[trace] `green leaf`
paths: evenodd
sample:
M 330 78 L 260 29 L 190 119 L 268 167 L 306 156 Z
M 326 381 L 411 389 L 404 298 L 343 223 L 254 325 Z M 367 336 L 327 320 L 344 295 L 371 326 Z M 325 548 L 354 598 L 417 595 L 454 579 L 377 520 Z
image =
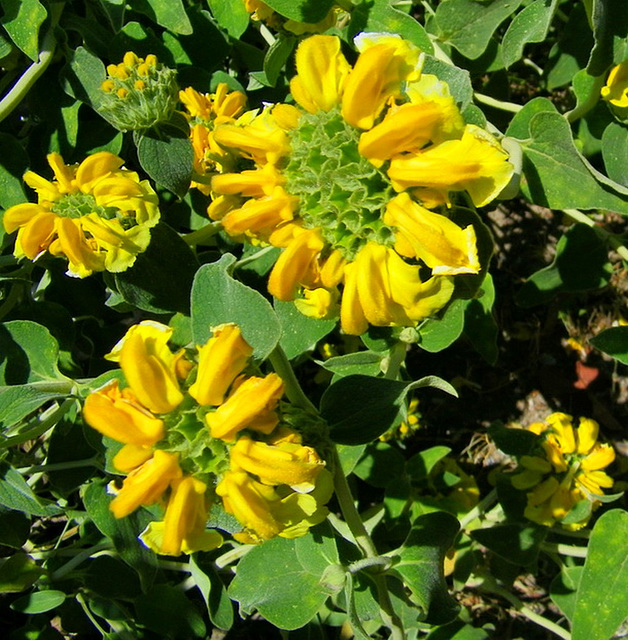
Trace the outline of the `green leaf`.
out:
M 515 456 L 530 455 L 539 442 L 539 437 L 534 433 L 525 429 L 513 428 L 508 428 L 501 424 L 494 424 L 489 427 L 488 432 L 489 436 L 500 450 L 509 455 Z
M 560 573 L 552 580 L 550 587 L 550 596 L 552 600 L 569 620 L 572 621 L 575 610 L 578 585 L 581 579 L 583 567 L 579 566 L 573 566 L 571 567 L 563 566 Z
M 471 82 L 470 75 L 468 71 L 428 55 L 426 56 L 423 68 L 423 72 L 435 75 L 441 80 L 448 84 L 450 91 L 458 106 L 461 110 L 465 110 L 471 103 L 473 98 L 473 88 Z
M 274 306 L 275 312 L 281 326 L 281 333 L 280 344 L 289 360 L 307 351 L 313 350 L 318 342 L 333 330 L 337 323 L 335 319 L 317 319 L 307 317 L 298 310 L 293 302 L 285 302 L 274 300 Z
M 120 559 L 112 556 L 104 555 L 91 559 L 84 575 L 85 587 L 104 598 L 111 598 L 136 599 L 142 592 L 141 585 L 137 573 Z
M 359 3 L 351 12 L 350 32 L 352 37 L 361 32 L 377 32 L 394 33 L 413 43 L 423 52 L 427 54 L 432 54 L 434 49 L 429 36 L 422 25 L 411 16 L 396 8 L 391 0 L 372 0 L 374 1 Z
M 304 537 L 294 539 L 274 538 L 252 549 L 239 563 L 237 573 L 228 590 L 230 597 L 239 601 L 241 612 L 249 614 L 256 610 L 265 618 L 279 628 L 288 630 L 299 629 L 311 620 L 332 592 L 328 587 L 324 587 L 320 581 L 326 568 L 330 565 L 338 563 L 338 555 L 334 540 L 324 528 L 320 526 Z
M 283 16 L 298 22 L 317 23 L 324 19 L 332 6 L 334 0 L 271 0 L 264 3 Z
M 408 392 L 421 387 L 432 386 L 457 397 L 456 391 L 446 382 L 435 376 L 429 376 L 408 384 L 404 382 L 362 375 L 350 375 L 340 379 L 329 387 L 322 396 L 320 409 L 321 414 L 330 426 L 330 436 L 335 443 L 350 445 L 364 444 L 374 440 L 394 425 L 399 415 L 403 400 Z
M 0 593 L 13 593 L 23 591 L 30 587 L 45 572 L 35 562 L 32 558 L 25 553 L 18 552 L 13 555 L 0 561 Z
M 27 514 L 35 516 L 53 516 L 62 513 L 62 509 L 50 501 L 40 499 L 29 486 L 19 472 L 5 462 L 0 463 L 0 505 Z
M 28 198 L 24 190 L 22 176 L 28 167 L 29 161 L 28 157 L 24 149 L 17 139 L 11 135 L 6 133 L 0 133 L 0 150 L 3 160 L 0 166 L 0 208 L 6 209 L 14 205 L 28 201 Z
M 545 41 L 557 4 L 557 0 L 535 0 L 515 16 L 504 35 L 502 42 L 502 56 L 506 69 L 522 57 L 524 46 L 528 43 L 537 43 Z
M 0 507 L 0 520 L 2 523 L 0 530 L 0 544 L 16 549 L 20 549 L 27 540 L 30 532 L 31 522 L 30 518 L 20 511 Z
M 227 594 L 224 584 L 217 573 L 212 559 L 206 553 L 195 553 L 190 558 L 191 574 L 195 581 L 197 587 L 200 591 L 206 604 L 210 619 L 215 626 L 225 631 L 230 629 L 234 623 L 233 606 Z
M 127 302 L 141 309 L 157 313 L 179 312 L 190 313 L 190 294 L 194 277 L 199 265 L 196 257 L 184 240 L 170 227 L 163 222 L 151 229 L 151 241 L 146 251 L 138 255 L 134 264 L 130 269 L 113 275 L 117 290 Z
M 346 572 L 345 597 L 347 604 L 347 616 L 353 632 L 353 637 L 357 640 L 369 640 L 371 637 L 365 630 L 362 624 L 356 605 L 354 578 L 350 572 Z
M 465 313 L 468 301 L 459 299 L 451 303 L 446 309 L 441 317 L 429 319 L 425 321 L 418 327 L 418 331 L 420 338 L 419 346 L 428 352 L 435 353 L 445 349 L 458 339 L 463 332 Z
M 17 384 L 9 386 L 0 386 L 0 426 L 4 429 L 16 424 L 30 414 L 48 402 L 67 395 L 67 391 L 48 391 L 37 388 L 36 384 L 32 385 L 24 384 Z
M 442 39 L 452 45 L 466 57 L 473 60 L 479 57 L 486 49 L 492 35 L 499 25 L 518 8 L 522 0 L 491 0 L 481 3 L 474 0 L 446 0 L 438 5 L 436 12 L 436 21 L 442 33 Z
M 617 123 L 612 121 L 605 129 L 602 136 L 602 154 L 606 170 L 610 179 L 628 188 L 628 171 L 625 170 L 628 165 L 628 126 Z
M 111 501 L 113 497 L 107 493 L 104 482 L 93 482 L 83 488 L 82 496 L 84 505 L 90 519 L 102 534 L 111 539 L 120 557 L 138 572 L 140 579 L 145 590 L 152 584 L 158 569 L 158 558 L 155 553 L 143 546 L 138 537 L 151 519 L 144 511 L 137 511 L 121 519 L 115 518 L 109 507 Z
M 297 42 L 297 38 L 292 36 L 286 36 L 281 33 L 268 50 L 264 59 L 263 69 L 269 86 L 274 87 L 285 64 L 294 49 Z
M 237 39 L 245 32 L 249 24 L 250 16 L 246 10 L 244 2 L 233 2 L 233 0 L 208 0 L 208 4 L 212 14 L 217 22 L 232 38 Z
M 399 559 L 393 570 L 402 577 L 406 585 L 411 591 L 413 600 L 421 611 L 421 620 L 431 624 L 445 624 L 456 618 L 459 607 L 453 598 L 448 593 L 443 570 L 445 556 L 459 530 L 459 524 L 456 518 L 444 512 L 434 512 L 417 518 L 398 553 Z
M 619 327 L 613 327 L 601 332 L 590 340 L 590 343 L 596 348 L 611 356 L 623 364 L 628 364 L 628 327 L 623 326 Z
M 68 53 L 68 62 L 62 71 L 61 76 L 65 92 L 69 95 L 89 105 L 94 109 L 97 110 L 102 100 L 102 91 L 100 87 L 106 76 L 105 66 L 101 60 L 83 47 L 81 45 Z
M 398 483 L 400 478 L 403 473 L 405 461 L 403 456 L 399 450 L 387 443 L 381 442 L 377 442 L 368 447 L 365 454 L 355 467 L 353 471 L 357 476 L 372 486 L 380 488 L 384 488 L 391 483 Z
M 628 36 L 628 4 L 620 0 L 594 0 L 591 15 L 591 21 L 595 43 L 591 52 L 587 70 L 590 75 L 597 76 L 604 74 L 611 65 L 621 63 L 626 57 L 626 40 Z
M 556 255 L 551 265 L 540 270 L 533 274 L 518 292 L 515 299 L 517 304 L 524 307 L 529 307 L 545 303 L 552 299 L 559 293 L 571 293 L 598 289 L 605 286 L 609 281 L 612 269 L 608 257 L 608 249 L 605 241 L 590 226 L 579 223 L 568 229 L 558 242 L 556 249 Z
M 611 637 L 625 619 L 628 611 L 628 565 L 625 550 L 625 542 L 628 538 L 628 512 L 618 509 L 614 509 L 603 514 L 596 523 L 590 536 L 587 556 L 577 592 L 573 621 L 572 640 L 606 639 Z
M 192 638 L 206 638 L 206 626 L 200 613 L 183 591 L 167 584 L 158 584 L 145 594 L 139 597 L 136 602 L 137 618 L 138 623 L 159 634 L 160 637 L 186 640 Z
M 438 462 L 447 456 L 451 452 L 451 448 L 444 446 L 438 445 L 419 452 L 410 458 L 406 463 L 406 472 L 412 481 L 419 484 L 425 481 Z
M 281 335 L 281 329 L 279 321 L 268 301 L 258 292 L 235 280 L 229 272 L 236 260 L 232 254 L 224 254 L 218 262 L 202 266 L 196 275 L 192 289 L 191 306 L 193 335 L 197 345 L 204 344 L 211 336 L 211 328 L 224 323 L 236 323 L 240 328 L 244 338 L 254 349 L 254 358 L 265 359 L 278 343 Z
M 497 343 L 498 327 L 492 312 L 495 296 L 495 291 L 491 275 L 487 274 L 480 289 L 478 297 L 469 301 L 465 309 L 464 328 L 464 334 L 474 347 L 490 365 L 494 365 L 498 357 Z
M 540 544 L 544 541 L 547 534 L 547 528 L 531 525 L 505 524 L 485 529 L 476 529 L 469 534 L 472 538 L 508 562 L 524 566 L 532 565 L 537 560 Z
M 56 382 L 61 381 L 68 382 L 68 378 L 61 374 L 57 366 L 59 352 L 58 343 L 46 328 L 34 322 L 29 321 L 15 320 L 3 324 L 0 329 L 0 383 L 10 385 L 39 382 Z
M 42 613 L 49 611 L 56 608 L 65 601 L 66 595 L 63 591 L 53 590 L 45 590 L 31 593 L 18 599 L 11 603 L 10 608 L 21 613 L 30 615 Z
M 574 208 L 581 209 L 607 209 L 628 215 L 628 190 L 612 181 L 592 167 L 577 150 L 574 144 L 570 127 L 565 118 L 556 112 L 543 111 L 534 115 L 529 122 L 529 140 L 522 142 L 524 179 L 521 184 L 522 193 L 535 204 L 558 209 Z
M 359 374 L 371 376 L 376 376 L 381 373 L 382 355 L 371 351 L 361 351 L 354 353 L 347 354 L 340 356 L 332 357 L 324 361 L 318 362 L 322 367 L 332 372 L 336 375 L 342 377 L 355 374 Z
M 489 640 L 490 636 L 482 629 L 474 627 L 460 620 L 456 620 L 446 625 L 441 626 L 431 631 L 425 640 Z
M 154 16 L 151 16 L 158 24 L 175 33 L 186 35 L 191 34 L 193 30 L 189 19 L 185 11 L 182 0 L 145 0 L 154 12 Z
M 151 178 L 158 184 L 182 198 L 188 191 L 192 175 L 194 156 L 194 151 L 187 133 L 175 127 L 167 125 L 160 125 L 158 130 L 149 130 L 138 136 L 137 147 L 138 158 L 142 167 Z
M 39 30 L 48 14 L 44 6 L 37 0 L 3 0 L 2 7 L 4 14 L 0 21 L 16 46 L 20 49 L 33 61 L 37 61 L 39 55 L 38 38 Z

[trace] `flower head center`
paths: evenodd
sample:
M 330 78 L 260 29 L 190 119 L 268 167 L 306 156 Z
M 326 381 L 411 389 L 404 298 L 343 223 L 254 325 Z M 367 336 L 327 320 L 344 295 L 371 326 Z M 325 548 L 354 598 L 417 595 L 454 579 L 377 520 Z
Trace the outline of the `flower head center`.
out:
M 328 112 L 320 111 L 313 114 L 303 114 L 296 129 L 291 132 L 291 153 L 289 162 L 283 171 L 287 181 L 285 188 L 288 193 L 299 198 L 300 204 L 299 214 L 306 228 L 317 228 L 333 249 L 338 249 L 348 260 L 352 260 L 362 247 L 369 241 L 392 247 L 394 243 L 394 230 L 383 223 L 382 219 L 386 205 L 395 195 L 386 174 L 374 167 L 358 150 L 360 132 L 345 122 L 337 108 Z
M 133 217 L 123 215 L 121 211 L 117 208 L 98 205 L 94 196 L 80 192 L 76 192 L 63 195 L 60 199 L 53 203 L 51 207 L 52 211 L 57 215 L 61 217 L 74 218 L 80 218 L 95 213 L 98 217 L 109 220 L 118 219 L 124 229 L 135 226 L 136 222 Z

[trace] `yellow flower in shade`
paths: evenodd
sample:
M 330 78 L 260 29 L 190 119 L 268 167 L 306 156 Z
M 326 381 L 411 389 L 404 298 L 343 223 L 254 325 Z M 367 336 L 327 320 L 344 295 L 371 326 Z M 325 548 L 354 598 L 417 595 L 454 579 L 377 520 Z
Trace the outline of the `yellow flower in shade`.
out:
M 250 377 L 240 382 L 226 400 L 213 412 L 208 413 L 205 418 L 212 436 L 226 441 L 233 441 L 238 433 L 244 429 L 250 429 L 268 434 L 277 426 L 279 419 L 274 410 L 283 393 L 283 382 L 277 374 L 271 373 L 264 377 Z
M 598 442 L 599 424 L 592 419 L 580 418 L 578 427 L 574 429 L 572 416 L 558 412 L 550 415 L 544 422 L 531 425 L 529 429 L 542 438 L 538 452 L 534 455 L 523 455 L 519 461 L 520 471 L 512 476 L 512 484 L 517 489 L 528 490 L 525 516 L 532 521 L 549 526 L 559 523 L 570 528 L 578 528 L 587 524 L 592 508 L 583 510 L 570 518 L 570 512 L 581 503 L 588 502 L 593 509 L 600 504 L 598 497 L 603 495 L 604 490 L 613 487 L 613 479 L 602 470 L 614 461 L 615 453 L 612 447 Z
M 606 84 L 601 90 L 601 94 L 602 98 L 617 107 L 624 108 L 628 107 L 628 61 L 625 61 L 614 67 L 609 74 Z
M 147 181 L 139 179 L 137 174 L 122 167 L 124 160 L 108 152 L 97 152 L 78 165 L 66 165 L 58 153 L 48 154 L 48 161 L 54 173 L 54 179 L 50 181 L 31 171 L 24 174 L 24 181 L 37 192 L 39 202 L 19 204 L 7 209 L 2 221 L 8 233 L 18 230 L 15 246 L 15 255 L 33 260 L 45 252 L 66 258 L 69 262 L 68 275 L 84 277 L 96 271 L 121 272 L 132 266 L 138 254 L 146 249 L 150 241 L 150 228 L 158 224 L 160 216 L 157 196 Z
M 230 91 L 226 83 L 219 83 L 214 94 L 203 94 L 190 87 L 179 92 L 179 98 L 185 109 L 184 114 L 190 123 L 190 137 L 194 151 L 193 179 L 191 186 L 197 188 L 208 196 L 210 192 L 209 181 L 213 174 L 230 170 L 233 163 L 232 155 L 214 141 L 213 128 L 219 124 L 231 123 L 243 112 L 246 102 L 246 96 L 238 91 Z
M 290 19 L 286 19 L 271 8 L 261 0 L 243 0 L 246 10 L 250 13 L 253 20 L 258 22 L 263 21 L 271 27 L 277 30 L 284 30 L 296 35 L 302 35 L 308 33 L 321 33 L 334 26 L 348 15 L 345 11 L 335 6 L 332 7 L 324 18 L 316 23 L 311 23 L 301 22 Z
M 107 357 L 111 360 L 119 362 L 122 370 L 129 385 L 141 403 L 153 412 L 159 414 L 168 413 L 177 407 L 183 399 L 177 374 L 177 364 L 184 352 L 173 354 L 167 344 L 173 332 L 170 328 L 152 321 L 145 321 L 132 327 Z
M 330 317 L 339 303 L 341 324 L 346 333 L 361 334 L 370 326 L 411 326 L 440 310 L 453 295 L 455 275 L 476 274 L 481 270 L 473 225 L 462 228 L 447 215 L 453 192 L 465 192 L 476 207 L 490 203 L 509 182 L 514 171 L 507 154 L 492 135 L 473 125 L 466 125 L 446 85 L 433 76 L 421 74 L 421 55 L 414 45 L 392 34 L 363 34 L 355 39 L 360 54 L 353 68 L 344 57 L 338 37 L 318 35 L 306 38 L 296 51 L 297 72 L 289 85 L 296 105 L 269 105 L 259 114 L 214 128 L 214 141 L 249 164 L 236 173 L 227 171 L 211 179 L 215 202 L 207 209 L 211 218 L 220 219 L 228 235 L 255 243 L 263 242 L 283 249 L 269 276 L 269 292 L 280 300 L 299 300 L 298 309 L 314 317 Z
M 213 329 L 213 337 L 203 346 L 199 348 L 199 362 L 196 380 L 189 389 L 189 393 L 199 404 L 216 406 L 221 404 L 228 389 L 237 377 L 247 365 L 254 350 L 243 340 L 239 327 L 233 324 L 225 324 Z

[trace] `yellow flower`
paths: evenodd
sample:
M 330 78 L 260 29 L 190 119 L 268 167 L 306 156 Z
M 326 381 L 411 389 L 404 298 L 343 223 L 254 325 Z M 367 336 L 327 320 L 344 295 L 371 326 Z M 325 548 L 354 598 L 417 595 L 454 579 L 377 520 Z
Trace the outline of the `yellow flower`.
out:
M 127 387 L 116 378 L 88 395 L 82 412 L 87 425 L 124 445 L 113 457 L 113 466 L 126 476 L 110 507 L 116 518 L 124 517 L 140 507 L 159 503 L 164 509 L 163 518 L 152 522 L 139 538 L 154 552 L 172 556 L 220 547 L 222 536 L 206 529 L 209 505 L 215 494 L 222 498 L 225 509 L 242 523 L 244 530 L 238 540 L 256 542 L 278 535 L 292 537 L 305 534 L 311 526 L 325 519 L 332 489 L 325 463 L 314 448 L 303 444 L 300 434 L 281 423 L 279 401 L 283 393 L 283 382 L 275 372 L 259 378 L 243 374 L 254 351 L 235 324 L 223 324 L 213 329 L 211 338 L 197 349 L 195 365 L 191 351 L 172 352 L 168 344 L 173 332 L 171 328 L 150 320 L 132 326 L 107 357 L 120 365 Z
M 615 453 L 612 447 L 598 442 L 599 424 L 592 419 L 580 418 L 578 427 L 574 430 L 572 417 L 559 411 L 547 417 L 545 422 L 531 424 L 529 429 L 542 438 L 538 451 L 533 455 L 524 455 L 519 460 L 520 469 L 511 479 L 514 487 L 521 490 L 532 489 L 527 494 L 527 505 L 524 514 L 528 519 L 547 526 L 560 523 L 570 528 L 578 528 L 586 525 L 590 516 L 590 509 L 579 516 L 570 517 L 570 511 L 580 503 L 588 501 L 593 509 L 601 503 L 597 498 L 603 494 L 603 490 L 612 487 L 614 480 L 602 471 L 615 460 Z
M 490 203 L 508 183 L 514 171 L 507 154 L 489 132 L 465 123 L 446 85 L 433 76 L 421 75 L 421 55 L 417 48 L 396 35 L 364 34 L 355 39 L 360 54 L 353 68 L 342 53 L 338 37 L 317 35 L 303 40 L 296 52 L 297 73 L 289 85 L 296 105 L 269 105 L 257 115 L 215 127 L 214 141 L 250 164 L 237 172 L 226 172 L 211 179 L 215 197 L 240 198 L 209 207 L 210 217 L 222 220 L 225 231 L 236 238 L 266 243 L 283 249 L 269 276 L 268 291 L 281 301 L 297 300 L 300 311 L 315 317 L 329 317 L 340 298 L 340 320 L 345 333 L 360 334 L 369 326 L 411 326 L 440 310 L 452 297 L 455 275 L 480 273 L 474 227 L 460 228 L 446 213 L 453 192 L 466 192 L 477 207 Z
M 189 393 L 199 404 L 216 406 L 221 404 L 228 389 L 247 364 L 254 350 L 243 339 L 239 327 L 233 324 L 225 324 L 213 329 L 213 337 L 203 346 L 199 348 L 199 362 L 196 380 L 189 389 Z
M 83 411 L 83 416 L 88 424 L 101 433 L 122 443 L 146 447 L 151 446 L 163 438 L 165 432 L 163 420 L 157 418 L 144 407 L 130 389 L 119 390 L 118 380 L 113 380 L 87 397 Z
M 59 154 L 53 152 L 47 156 L 55 177 L 50 181 L 29 170 L 24 176 L 24 181 L 38 193 L 38 204 L 26 203 L 13 206 L 6 211 L 3 220 L 5 230 L 9 233 L 18 230 L 15 246 L 15 255 L 33 260 L 46 251 L 55 256 L 64 256 L 69 262 L 68 275 L 85 277 L 96 271 L 121 272 L 132 266 L 138 254 L 146 249 L 150 241 L 150 228 L 158 224 L 160 216 L 157 196 L 147 181 L 140 181 L 136 173 L 122 168 L 123 160 L 108 152 L 97 152 L 78 165 L 67 166 Z
M 134 470 L 126 477 L 120 490 L 110 505 L 111 510 L 116 518 L 121 518 L 129 514 L 139 507 L 153 504 L 160 499 L 172 481 L 182 476 L 177 455 L 160 450 L 156 450 L 150 459 Z
M 144 544 L 157 553 L 165 555 L 177 556 L 183 553 L 191 553 L 197 551 L 208 551 L 221 546 L 223 540 L 221 535 L 213 531 L 208 531 L 204 528 L 208 518 L 207 501 L 207 485 L 191 476 L 186 476 L 172 482 L 172 489 L 168 501 L 163 521 L 155 521 L 150 524 L 140 537 Z
M 118 361 L 129 385 L 141 403 L 155 413 L 162 414 L 170 412 L 180 404 L 183 398 L 177 377 L 177 363 L 183 354 L 173 354 L 168 347 L 168 342 L 172 334 L 172 329 L 162 324 L 150 321 L 144 321 L 132 327 L 107 357 L 111 360 Z
M 628 61 L 625 61 L 614 67 L 609 74 L 606 84 L 601 90 L 602 98 L 617 107 L 624 108 L 628 107 Z
M 215 142 L 213 131 L 216 125 L 233 122 L 243 111 L 246 101 L 246 96 L 238 91 L 229 91 L 227 83 L 219 83 L 214 94 L 203 94 L 190 87 L 179 92 L 179 99 L 186 110 L 185 115 L 190 123 L 190 137 L 194 151 L 194 175 L 191 185 L 207 195 L 210 193 L 209 180 L 214 173 L 229 170 L 233 161 L 232 156 Z
M 339 7 L 333 6 L 322 20 L 316 23 L 299 22 L 291 19 L 286 19 L 271 8 L 261 0 L 243 0 L 246 10 L 251 14 L 251 18 L 255 21 L 263 21 L 271 27 L 278 30 L 285 30 L 296 35 L 301 35 L 307 33 L 321 33 L 332 27 L 345 16 L 349 15 Z
M 205 418 L 212 436 L 227 441 L 233 441 L 238 433 L 246 428 L 265 433 L 270 433 L 278 423 L 279 419 L 274 410 L 283 393 L 283 382 L 277 374 L 271 373 L 263 378 L 257 377 L 250 377 L 241 382 L 222 405 L 215 411 L 207 414 Z

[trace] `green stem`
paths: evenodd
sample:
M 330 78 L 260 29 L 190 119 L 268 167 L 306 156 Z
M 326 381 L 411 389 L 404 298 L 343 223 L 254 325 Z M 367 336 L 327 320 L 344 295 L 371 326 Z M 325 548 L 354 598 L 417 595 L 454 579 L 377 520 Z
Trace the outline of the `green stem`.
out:
M 73 398 L 68 398 L 49 416 L 33 426 L 13 436 L 0 441 L 0 450 L 12 446 L 37 438 L 56 425 L 72 406 L 76 400 Z
M 85 614 L 95 627 L 101 634 L 103 638 L 107 637 L 108 633 L 98 622 L 92 613 L 82 593 L 76 593 L 76 599 L 79 603 Z
M 461 530 L 466 529 L 469 524 L 478 518 L 488 510 L 497 500 L 497 493 L 495 489 L 492 489 L 474 508 L 464 515 L 464 516 L 460 521 Z
M 407 348 L 407 344 L 401 341 L 397 341 L 390 350 L 384 374 L 385 379 L 397 380 L 401 366 L 405 359 Z
M 498 100 L 490 96 L 476 92 L 474 92 L 474 99 L 480 103 L 501 110 L 513 113 L 517 113 L 523 109 L 522 105 L 517 104 L 505 101 Z
M 490 591 L 502 597 L 510 603 L 519 613 L 535 623 L 553 633 L 564 640 L 571 640 L 571 634 L 561 626 L 544 617 L 525 606 L 522 601 L 505 589 L 496 584 L 490 586 Z
M 540 546 L 541 550 L 552 553 L 557 553 L 561 555 L 580 558 L 587 558 L 587 547 L 563 544 L 559 543 L 543 542 Z
M 275 250 L 276 248 L 272 246 L 268 246 L 263 248 L 259 251 L 242 259 L 237 261 L 234 266 L 234 270 L 242 267 L 258 259 L 264 255 L 270 252 Z
M 595 229 L 604 236 L 606 240 L 617 253 L 621 256 L 623 260 L 628 261 L 628 249 L 620 239 L 595 223 L 587 214 L 575 209 L 563 209 L 563 212 L 575 221 L 585 224 Z
M 600 92 L 605 80 L 605 76 L 603 75 L 595 77 L 594 83 L 587 98 L 583 103 L 577 104 L 575 108 L 565 113 L 564 116 L 570 124 L 572 123 L 585 115 L 595 107 L 599 101 L 600 97 Z
M 65 470 L 93 466 L 99 466 L 99 458 L 93 457 L 94 458 L 50 464 L 44 464 L 21 468 L 17 469 L 20 474 L 27 475 L 37 472 L 45 472 Z
M 216 559 L 214 564 L 221 569 L 226 567 L 239 559 L 247 554 L 250 550 L 257 545 L 240 545 L 229 551 L 220 556 Z
M 376 568 L 380 572 L 388 570 L 392 564 L 392 560 L 386 556 L 378 556 L 376 557 L 370 557 L 361 559 L 350 564 L 347 569 L 350 573 L 355 574 L 363 570 L 372 568 Z
M 10 115 L 10 114 L 19 104 L 30 90 L 37 80 L 46 70 L 53 58 L 56 45 L 56 41 L 54 35 L 54 31 L 57 25 L 65 3 L 51 4 L 51 24 L 42 41 L 42 49 L 39 54 L 37 61 L 31 64 L 0 102 L 0 122 Z
M 278 344 L 268 357 L 275 371 L 282 379 L 284 383 L 287 396 L 292 403 L 300 407 L 309 413 L 318 414 L 318 410 L 306 396 L 297 379 L 293 369 L 285 353 Z
M 52 583 L 59 580 L 73 570 L 83 562 L 91 557 L 94 553 L 111 548 L 113 546 L 108 542 L 103 542 L 83 550 L 51 574 L 50 579 Z
M 199 229 L 182 236 L 182 239 L 190 246 L 195 246 L 203 243 L 218 233 L 222 230 L 222 224 L 219 222 L 212 222 Z

